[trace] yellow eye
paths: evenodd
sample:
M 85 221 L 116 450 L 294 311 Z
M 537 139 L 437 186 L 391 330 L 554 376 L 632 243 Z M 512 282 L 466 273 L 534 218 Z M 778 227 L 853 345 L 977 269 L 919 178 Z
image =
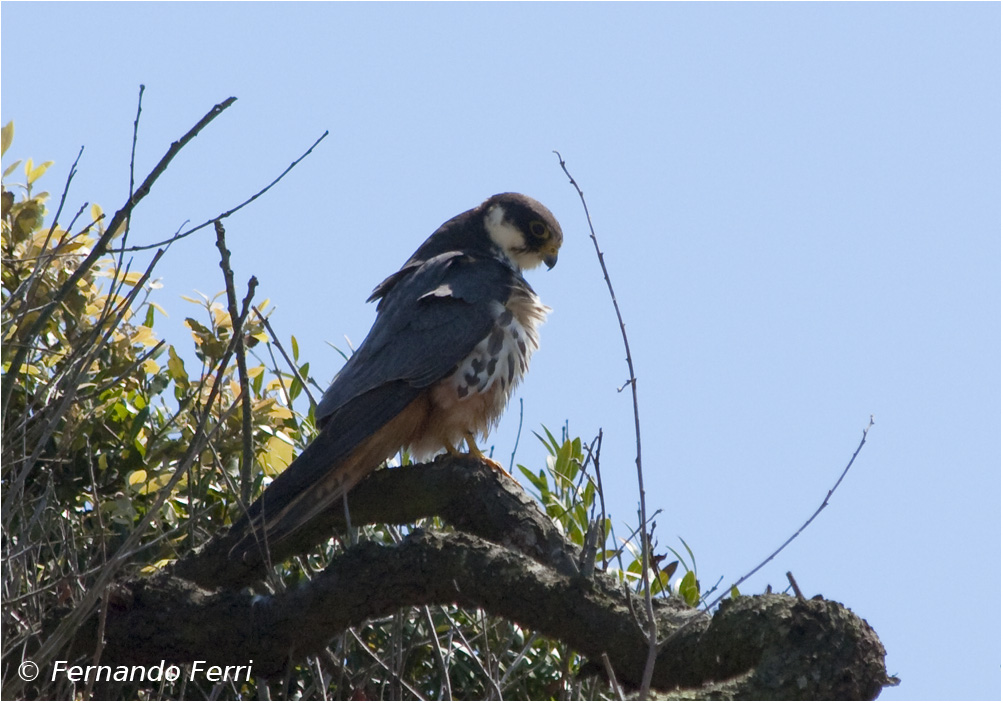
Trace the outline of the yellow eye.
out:
M 542 239 L 545 238 L 547 232 L 547 228 L 545 224 L 539 220 L 535 220 L 530 223 L 530 231 L 533 236 L 538 239 Z

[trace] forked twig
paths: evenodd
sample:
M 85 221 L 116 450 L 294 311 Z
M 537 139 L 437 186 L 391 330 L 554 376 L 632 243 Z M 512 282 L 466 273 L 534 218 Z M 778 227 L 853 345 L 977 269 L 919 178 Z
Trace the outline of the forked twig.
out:
M 561 154 L 555 150 L 561 167 L 580 197 L 590 229 L 590 234 L 617 317 L 625 350 L 629 374 L 628 383 L 632 392 L 636 447 L 636 463 L 640 503 L 640 519 L 642 527 L 647 525 L 646 504 L 643 480 L 641 440 L 637 383 L 625 325 L 595 232 L 583 191 L 569 172 Z M 657 624 L 655 619 L 649 572 L 650 556 L 650 547 L 646 529 L 642 529 L 640 533 L 642 542 L 642 573 L 648 624 L 649 651 L 638 695 L 640 699 L 647 699 L 657 654 Z

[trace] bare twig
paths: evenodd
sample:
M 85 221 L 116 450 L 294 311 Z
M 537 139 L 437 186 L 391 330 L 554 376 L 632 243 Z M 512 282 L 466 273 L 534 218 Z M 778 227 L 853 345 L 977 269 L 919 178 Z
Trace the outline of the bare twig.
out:
M 268 320 L 256 306 L 253 309 L 259 319 L 263 324 L 270 335 L 272 339 L 272 343 L 277 347 L 279 351 L 306 393 L 312 406 L 316 406 L 316 400 L 310 392 L 307 382 L 301 375 L 298 369 L 283 347 L 278 337 L 271 326 Z M 279 373 L 278 377 L 281 383 L 281 376 Z
M 214 224 L 217 237 L 216 243 L 220 253 L 220 265 L 224 276 L 228 307 L 234 340 L 242 408 L 242 459 L 240 471 L 241 478 L 240 497 L 243 504 L 248 504 L 250 500 L 253 456 L 253 435 L 251 411 L 251 402 L 242 327 L 238 327 L 239 317 L 236 295 L 233 283 L 233 272 L 230 265 L 230 253 L 226 247 L 225 232 L 221 221 L 217 220 Z
M 597 490 L 599 495 L 600 503 L 601 517 L 603 526 L 602 533 L 602 541 L 604 545 L 607 538 L 606 524 L 607 516 L 604 493 L 600 465 L 600 458 L 603 432 L 601 427 L 594 442 L 595 448 L 594 455 L 592 445 L 588 449 L 589 455 L 592 459 L 595 469 L 597 481 Z M 603 553 L 603 568 L 604 572 L 608 567 L 609 561 L 605 547 Z
M 608 654 L 604 652 L 601 657 L 603 662 L 604 667 L 611 686 L 616 694 L 618 700 L 622 701 L 626 700 L 622 689 L 618 682 L 610 660 Z
M 523 399 L 521 396 L 519 402 L 520 410 L 519 417 L 519 421 L 516 438 L 513 446 L 508 471 L 512 475 L 515 458 L 518 447 L 523 425 L 524 408 Z
M 873 414 L 863 431 L 861 439 L 857 447 L 846 466 L 833 486 L 829 490 L 822 502 L 812 515 L 782 544 L 778 548 L 755 567 L 735 582 L 730 589 L 709 604 L 706 609 L 708 611 L 729 595 L 731 591 L 757 572 L 772 560 L 806 529 L 829 503 L 830 499 L 847 474 L 865 443 L 869 429 L 874 425 Z
M 441 687 L 440 700 L 453 700 L 450 678 L 449 668 L 442 653 L 443 648 L 428 606 L 422 606 L 421 611 L 425 617 L 425 621 L 430 635 L 433 652 L 437 665 L 440 669 L 441 683 Z
M 640 422 L 637 383 L 625 325 L 595 232 L 583 191 L 569 172 L 561 154 L 555 150 L 561 167 L 580 197 L 590 229 L 590 234 L 617 317 L 626 354 L 629 376 L 628 383 L 631 387 L 633 404 L 636 448 L 636 464 L 640 504 L 640 521 L 643 527 L 647 523 L 645 494 L 643 478 Z M 657 624 L 655 619 L 649 574 L 650 550 L 646 528 L 640 531 L 642 542 L 642 572 L 648 623 L 649 650 L 643 678 L 638 695 L 640 699 L 647 699 L 657 654 Z
M 793 591 L 798 599 L 798 600 L 802 601 L 806 600 L 798 585 L 791 571 L 787 571 L 786 576 Z
M 225 219 L 263 195 L 281 180 L 296 166 L 311 153 L 322 140 L 328 136 L 329 132 L 325 131 L 301 156 L 294 161 L 278 176 L 266 186 L 236 206 L 194 227 L 160 242 L 123 248 L 122 251 L 138 251 L 150 249 L 165 245 L 184 238 L 220 220 Z

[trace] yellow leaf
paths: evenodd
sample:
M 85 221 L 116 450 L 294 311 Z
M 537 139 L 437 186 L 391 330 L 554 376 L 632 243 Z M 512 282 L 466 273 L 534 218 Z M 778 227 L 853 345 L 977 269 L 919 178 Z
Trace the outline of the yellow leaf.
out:
M 0 156 L 6 153 L 12 142 L 14 133 L 14 124 L 12 119 L 0 130 Z
M 127 479 L 127 484 L 131 487 L 136 487 L 144 484 L 147 480 L 147 472 L 142 469 L 129 472 Z
M 42 176 L 53 163 L 53 161 L 46 161 L 27 172 L 27 180 L 30 185 L 32 183 Z
M 263 374 L 265 369 L 264 365 L 259 365 L 252 368 L 247 369 L 247 374 L 249 379 L 254 379 Z
M 131 286 L 135 286 L 139 282 L 143 275 L 143 272 L 134 271 L 132 272 L 126 273 L 123 277 L 124 282 Z
M 166 472 L 158 476 L 153 477 L 146 483 L 142 492 L 145 494 L 154 492 L 162 488 L 169 483 L 171 476 L 171 472 Z
M 65 255 L 81 249 L 86 250 L 80 253 L 89 253 L 88 241 L 76 240 L 75 241 L 69 242 L 63 245 L 59 248 L 59 254 Z
M 152 329 L 144 325 L 140 325 L 136 329 L 135 333 L 130 340 L 132 344 L 141 344 L 148 347 L 156 346 L 157 340 Z
M 159 364 L 151 358 L 143 361 L 142 368 L 145 374 L 155 374 L 160 368 Z
M 230 328 L 231 324 L 231 320 L 228 312 L 220 306 L 214 304 L 212 308 L 212 312 L 214 319 L 214 324 L 218 327 Z
M 293 414 L 287 407 L 277 405 L 268 411 L 269 416 L 280 420 L 284 420 L 293 418 Z
M 292 462 L 294 447 L 277 435 L 272 437 L 266 442 L 264 455 L 260 458 L 266 475 L 270 476 L 274 476 L 286 468 Z
M 152 564 L 144 566 L 140 571 L 146 575 L 150 575 L 162 569 L 171 563 L 172 560 L 164 558 L 157 561 Z
M 21 161 L 17 160 L 8 166 L 3 172 L 3 177 L 5 178 L 8 176 L 20 165 Z
M 92 222 L 99 222 L 103 216 L 103 211 L 101 207 L 94 203 L 91 207 L 91 216 Z
M 125 232 L 128 225 L 128 218 L 123 218 L 116 230 L 112 235 L 112 239 L 118 238 Z
M 266 391 L 272 391 L 277 390 L 283 388 L 282 382 L 277 378 L 273 378 L 266 383 L 265 388 Z

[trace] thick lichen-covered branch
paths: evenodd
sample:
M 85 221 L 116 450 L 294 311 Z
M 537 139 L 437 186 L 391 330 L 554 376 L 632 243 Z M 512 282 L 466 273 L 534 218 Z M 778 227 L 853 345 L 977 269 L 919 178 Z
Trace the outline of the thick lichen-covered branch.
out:
M 411 606 L 450 604 L 478 608 L 564 642 L 596 663 L 607 657 L 620 683 L 635 686 L 641 681 L 648 648 L 648 635 L 637 619 L 644 602 L 604 574 L 578 568 L 578 554 L 520 488 L 480 466 L 446 458 L 433 464 L 376 473 L 351 495 L 352 522 L 411 521 L 427 514 L 445 515 L 457 532 L 415 531 L 396 545 L 362 543 L 336 556 L 325 571 L 295 589 L 265 597 L 234 587 L 263 575 L 261 564 L 240 564 L 239 577 L 226 574 L 225 549 L 214 544 L 170 572 L 123 585 L 108 603 L 103 662 L 115 665 L 206 660 L 224 665 L 253 660 L 256 674 L 275 675 L 289 662 L 319 651 L 345 629 Z M 822 599 L 803 600 L 779 594 L 727 600 L 713 617 L 668 598 L 656 600 L 660 647 L 652 682 L 654 688 L 682 698 L 873 698 L 891 681 L 884 669 L 884 649 L 871 627 L 840 604 Z M 302 543 L 314 543 L 343 519 L 331 514 L 324 529 Z M 212 592 L 180 576 L 208 585 L 229 584 Z M 81 651 L 88 651 L 88 637 L 80 637 Z

